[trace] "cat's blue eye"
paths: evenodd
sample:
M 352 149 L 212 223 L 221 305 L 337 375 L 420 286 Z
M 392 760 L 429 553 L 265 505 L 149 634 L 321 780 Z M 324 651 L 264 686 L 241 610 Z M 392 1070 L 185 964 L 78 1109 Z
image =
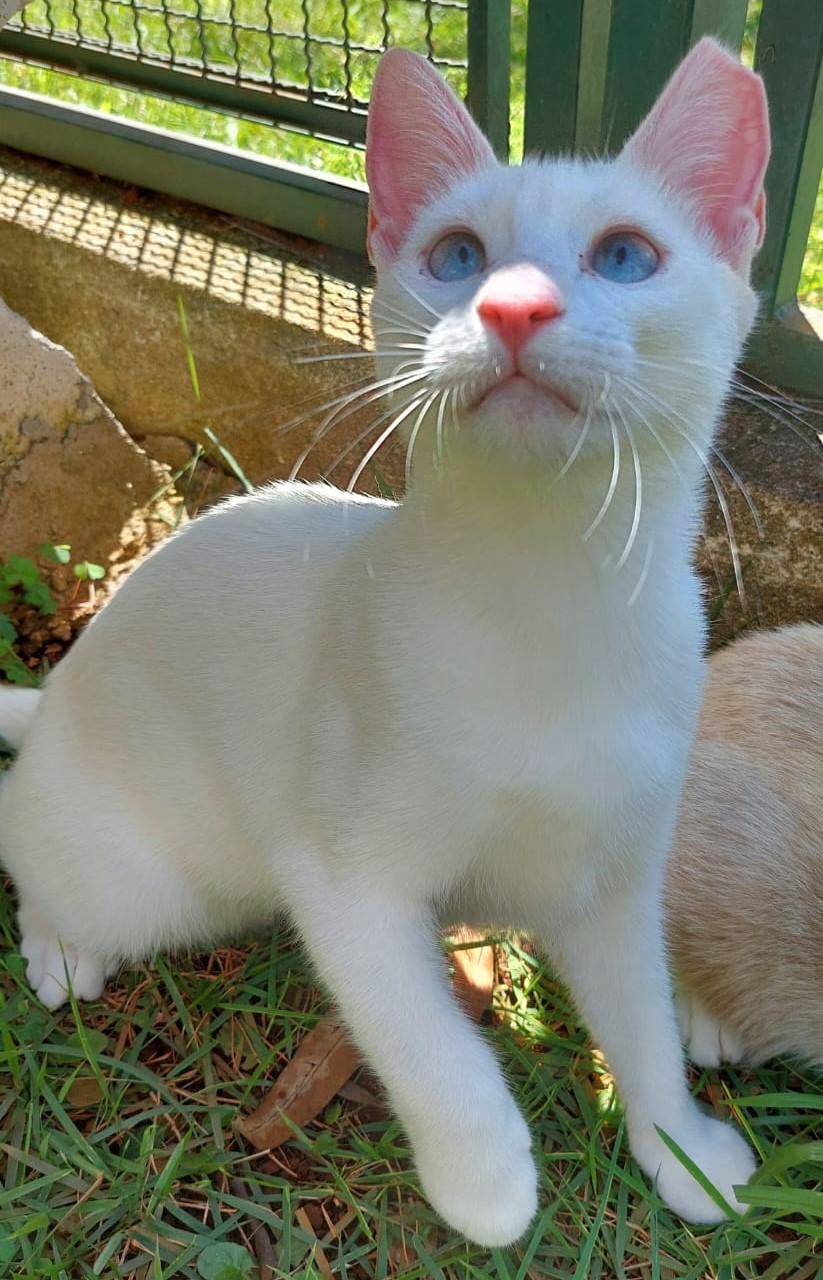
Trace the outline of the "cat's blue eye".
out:
M 485 252 L 482 242 L 472 233 L 461 231 L 447 234 L 434 245 L 428 257 L 428 266 L 432 276 L 441 281 L 447 282 L 460 281 L 478 275 L 485 269 L 486 261 Z
M 596 245 L 591 258 L 591 265 L 595 272 L 603 278 L 616 283 L 631 284 L 646 280 L 656 272 L 660 264 L 660 255 L 656 248 L 641 234 L 629 231 L 616 231 L 608 234 Z

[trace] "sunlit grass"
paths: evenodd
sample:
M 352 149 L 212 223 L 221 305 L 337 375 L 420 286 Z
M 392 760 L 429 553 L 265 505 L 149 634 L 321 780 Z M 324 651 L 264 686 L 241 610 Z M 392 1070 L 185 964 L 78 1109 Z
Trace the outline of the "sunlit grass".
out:
M 166 1280 L 202 1277 L 217 1244 L 233 1243 L 251 1263 L 266 1243 L 279 1280 L 332 1276 L 354 1280 L 519 1280 L 567 1277 L 590 1280 L 797 1280 L 817 1275 L 823 1183 L 817 1134 L 823 1101 L 815 1077 L 780 1066 L 756 1073 L 711 1071 L 694 1078 L 705 1104 L 744 1127 L 762 1157 L 773 1156 L 751 1197 L 759 1204 L 745 1219 L 706 1231 L 685 1225 L 663 1206 L 628 1154 L 622 1118 L 605 1065 L 580 1028 L 564 991 L 529 951 L 513 942 L 502 947 L 494 1041 L 531 1127 L 543 1177 L 538 1216 L 522 1242 L 507 1250 L 475 1248 L 442 1225 L 421 1197 L 400 1129 L 380 1103 L 377 1083 L 361 1073 L 359 1093 L 334 1101 L 305 1133 L 270 1155 L 253 1156 L 233 1131 L 233 1119 L 256 1101 L 324 1009 L 300 950 L 288 935 L 123 975 L 100 1002 L 53 1016 L 28 994 L 13 936 L 11 900 L 0 891 L 1 1084 L 0 1129 L 5 1173 L 0 1195 L 0 1274 L 18 1280 Z

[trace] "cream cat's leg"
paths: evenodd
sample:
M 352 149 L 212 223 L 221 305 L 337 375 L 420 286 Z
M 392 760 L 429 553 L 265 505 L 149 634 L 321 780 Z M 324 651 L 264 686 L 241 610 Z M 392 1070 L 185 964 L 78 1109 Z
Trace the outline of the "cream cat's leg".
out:
M 380 1076 L 411 1143 L 420 1180 L 430 1202 L 450 1225 L 481 1245 L 508 1245 L 525 1231 L 535 1211 L 537 1179 L 528 1130 L 503 1081 L 497 1061 L 481 1033 L 468 1021 L 452 997 L 430 912 L 377 885 L 335 876 L 305 857 L 300 859 L 302 883 L 291 892 L 291 912 L 323 980 L 329 986 L 356 1040 Z
M 675 1006 L 681 1035 L 689 1060 L 700 1067 L 717 1067 L 724 1063 L 738 1063 L 745 1060 L 745 1051 L 737 1034 L 726 1024 L 720 1023 L 699 999 L 682 988 L 676 990 Z
M 742 1212 L 744 1207 L 737 1200 L 733 1188 L 747 1182 L 755 1168 L 754 1156 L 741 1136 L 729 1125 L 703 1114 L 688 1092 L 665 959 L 660 903 L 655 884 L 642 882 L 604 899 L 599 905 L 589 904 L 574 917 L 567 914 L 559 929 L 555 929 L 551 944 L 582 1014 L 613 1071 L 625 1108 L 633 1154 L 649 1177 L 656 1180 L 660 1195 L 681 1217 L 698 1222 L 719 1221 L 724 1215 L 658 1135 L 657 1128 L 664 1130 L 701 1169 L 731 1207 Z

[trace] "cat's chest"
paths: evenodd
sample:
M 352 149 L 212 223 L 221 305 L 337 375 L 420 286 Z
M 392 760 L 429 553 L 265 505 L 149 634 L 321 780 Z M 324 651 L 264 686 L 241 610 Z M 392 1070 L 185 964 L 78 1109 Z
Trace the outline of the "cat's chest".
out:
M 417 706 L 426 710 L 426 723 L 417 725 L 458 794 L 471 795 L 478 819 L 495 826 L 515 821 L 524 811 L 578 824 L 609 820 L 623 805 L 641 804 L 678 777 L 688 744 L 700 688 L 699 628 L 673 608 L 663 625 L 659 611 L 654 618 L 600 609 L 596 623 L 579 604 L 576 610 L 555 601 L 536 601 L 511 614 L 497 603 L 457 627 L 449 616 L 431 629 L 418 691 Z

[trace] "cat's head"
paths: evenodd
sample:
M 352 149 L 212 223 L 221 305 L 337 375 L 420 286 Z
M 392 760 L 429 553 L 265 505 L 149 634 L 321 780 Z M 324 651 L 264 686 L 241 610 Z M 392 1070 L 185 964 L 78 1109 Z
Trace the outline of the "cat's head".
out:
M 704 39 L 687 56 L 640 127 L 615 160 L 530 160 L 517 169 L 503 166 L 449 87 L 423 58 L 402 49 L 385 53 L 375 79 L 368 128 L 367 167 L 370 187 L 369 250 L 379 276 L 373 311 L 382 375 L 396 372 L 405 430 L 452 431 L 499 455 L 564 459 L 613 447 L 614 435 L 633 431 L 640 448 L 682 450 L 705 448 L 756 311 L 748 271 L 765 232 L 764 176 L 769 154 L 768 114 L 762 82 L 711 39 Z

